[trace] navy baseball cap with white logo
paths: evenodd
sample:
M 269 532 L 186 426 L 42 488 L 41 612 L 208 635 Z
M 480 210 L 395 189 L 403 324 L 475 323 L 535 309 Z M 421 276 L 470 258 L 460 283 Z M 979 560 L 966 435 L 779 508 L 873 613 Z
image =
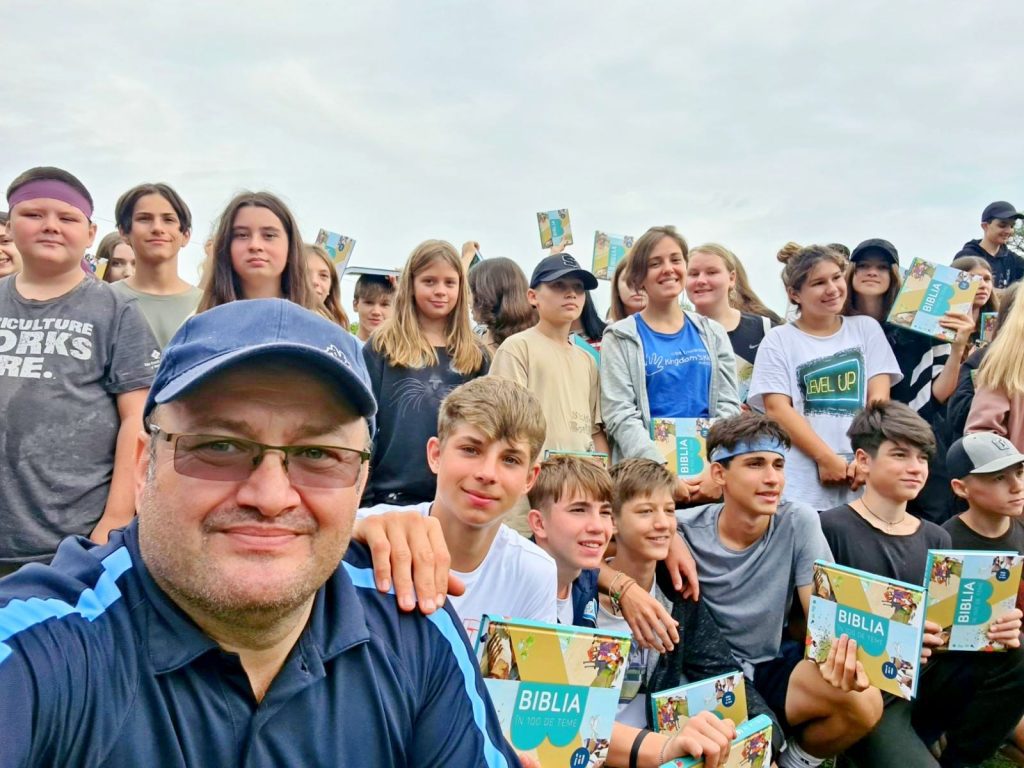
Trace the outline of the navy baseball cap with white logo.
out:
M 290 301 L 279 299 L 254 299 L 230 302 L 190 317 L 175 334 L 165 349 L 145 405 L 143 418 L 147 419 L 155 406 L 172 401 L 186 394 L 211 377 L 239 363 L 267 356 L 284 357 L 313 366 L 333 380 L 341 394 L 361 416 L 371 418 L 377 410 L 362 354 L 354 337 L 338 325 Z
M 534 289 L 542 283 L 552 282 L 567 276 L 578 277 L 582 282 L 586 290 L 595 290 L 598 286 L 597 278 L 590 272 L 581 266 L 574 257 L 566 253 L 547 256 L 536 267 L 530 280 L 530 288 Z

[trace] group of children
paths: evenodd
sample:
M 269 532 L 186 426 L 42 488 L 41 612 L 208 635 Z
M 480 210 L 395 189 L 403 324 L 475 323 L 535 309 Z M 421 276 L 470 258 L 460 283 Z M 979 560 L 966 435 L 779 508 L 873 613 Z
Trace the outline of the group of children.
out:
M 1010 649 L 997 655 L 944 653 L 930 658 L 916 701 L 891 700 L 869 685 L 851 638 L 836 642 L 824 664 L 803 659 L 802 621 L 808 613 L 814 560 L 831 560 L 887 577 L 920 583 L 928 548 L 1024 549 L 1024 453 L 1024 369 L 1012 349 L 1024 332 L 1024 308 L 1002 309 L 997 340 L 984 350 L 978 342 L 980 315 L 996 299 L 989 283 L 1014 260 L 997 239 L 1020 215 L 1005 203 L 986 208 L 981 255 L 959 265 L 984 281 L 972 315 L 949 313 L 942 321 L 956 336 L 945 344 L 883 325 L 900 282 L 897 250 L 885 240 L 867 240 L 848 254 L 839 246 L 787 246 L 780 252 L 785 288 L 798 316 L 787 324 L 759 302 L 736 255 L 716 243 L 692 249 L 673 227 L 654 227 L 639 237 L 612 276 L 612 322 L 606 326 L 593 310 L 596 277 L 558 248 L 527 277 L 513 261 L 487 258 L 467 271 L 467 254 L 438 239 L 418 244 L 398 277 L 362 275 L 353 302 L 365 363 L 379 410 L 361 518 L 405 508 L 437 519 L 465 593 L 452 599 L 472 642 L 484 613 L 632 632 L 635 638 L 608 765 L 655 765 L 686 754 L 719 755 L 736 731 L 730 722 L 697 716 L 677 736 L 651 733 L 649 693 L 740 668 L 749 682 L 748 708 L 773 718 L 779 766 L 813 766 L 842 751 L 859 765 L 971 765 L 991 755 L 1011 734 L 1024 743 L 1024 658 L 1019 648 L 1021 612 L 996 618 L 989 635 Z M 10 184 L 0 253 L 0 317 L 0 500 L 0 574 L 28 562 L 50 560 L 62 537 L 75 533 L 99 540 L 133 516 L 129 456 L 161 349 L 188 316 L 237 299 L 285 298 L 347 327 L 335 267 L 321 247 L 303 242 L 289 207 L 270 193 L 241 193 L 227 205 L 212 235 L 200 288 L 179 278 L 178 255 L 193 233 L 190 210 L 167 184 L 139 184 L 116 201 L 117 238 L 103 247 L 110 284 L 88 277 L 80 265 L 95 236 L 92 199 L 82 182 L 61 169 L 36 167 Z M 678 477 L 654 442 L 651 424 L 664 418 L 711 419 L 705 468 L 694 476 Z M 976 379 L 968 375 L 973 355 L 985 355 Z M 929 627 L 925 655 L 943 642 Z M 968 401 L 960 428 L 953 405 Z M 606 455 L 612 470 L 585 456 Z

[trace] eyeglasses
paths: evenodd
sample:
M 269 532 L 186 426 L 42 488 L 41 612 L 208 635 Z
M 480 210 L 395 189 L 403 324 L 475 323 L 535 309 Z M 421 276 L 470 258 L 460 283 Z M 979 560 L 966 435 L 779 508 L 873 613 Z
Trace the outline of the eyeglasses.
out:
M 283 465 L 293 485 L 317 488 L 349 488 L 357 483 L 362 465 L 371 457 L 369 452 L 345 447 L 321 445 L 303 445 L 273 446 L 235 437 L 219 435 L 172 433 L 166 432 L 156 425 L 149 425 L 149 432 L 159 439 L 171 443 L 174 451 L 173 464 L 175 471 L 184 476 L 213 481 L 237 482 L 246 480 L 269 451 L 281 452 Z

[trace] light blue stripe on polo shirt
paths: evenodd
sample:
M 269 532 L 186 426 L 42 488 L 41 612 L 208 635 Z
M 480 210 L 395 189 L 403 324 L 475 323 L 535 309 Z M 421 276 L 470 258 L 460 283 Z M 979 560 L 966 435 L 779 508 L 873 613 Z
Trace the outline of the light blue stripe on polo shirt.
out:
M 441 609 L 426 617 L 437 627 L 441 634 L 448 642 L 463 677 L 463 686 L 471 704 L 474 722 L 480 731 L 483 739 L 485 764 L 489 768 L 508 768 L 508 763 L 501 751 L 491 741 L 486 726 L 485 705 L 476 688 L 476 662 L 470 658 L 467 647 L 454 624 L 449 613 Z M 376 590 L 372 570 L 357 568 L 343 561 L 346 571 L 355 587 Z M 387 593 L 394 594 L 393 587 Z
M 123 573 L 132 567 L 131 556 L 126 547 L 120 547 L 100 561 L 104 571 L 93 588 L 87 588 L 81 592 L 75 605 L 53 598 L 15 599 L 0 609 L 0 665 L 13 652 L 5 642 L 19 633 L 52 618 L 63 618 L 69 616 L 80 616 L 90 622 L 95 620 L 123 595 L 115 582 Z

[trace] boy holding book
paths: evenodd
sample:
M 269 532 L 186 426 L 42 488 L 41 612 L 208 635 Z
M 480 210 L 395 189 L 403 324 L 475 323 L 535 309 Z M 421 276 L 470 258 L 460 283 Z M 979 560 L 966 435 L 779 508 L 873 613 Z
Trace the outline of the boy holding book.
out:
M 92 199 L 84 185 L 70 173 L 59 168 L 38 167 L 19 175 L 6 191 L 10 210 L 9 230 L 22 257 L 23 271 L 0 280 L 0 413 L 5 414 L 0 436 L 0 572 L 28 562 L 50 560 L 62 538 L 76 533 L 105 543 L 109 530 L 127 524 L 134 514 L 133 453 L 137 435 L 142 429 L 142 409 L 161 354 L 137 303 L 114 292 L 109 285 L 86 276 L 79 264 L 96 236 Z
M 115 217 L 119 232 L 131 246 L 136 256 L 136 268 L 132 276 L 112 284 L 114 291 L 128 298 L 135 298 L 162 349 L 181 325 L 197 308 L 202 292 L 182 279 L 178 273 L 179 251 L 189 243 L 192 225 L 190 210 L 178 193 L 165 183 L 144 183 L 136 186 L 121 195 L 115 206 Z
M 481 377 L 455 388 L 442 402 L 438 419 L 438 434 L 426 443 L 427 463 L 438 478 L 435 500 L 406 508 L 437 518 L 451 559 L 451 570 L 465 583 L 465 594 L 449 598 L 459 615 L 472 644 L 475 640 L 483 613 L 489 613 L 550 623 L 557 622 L 557 570 L 552 556 L 502 523 L 504 516 L 532 488 L 539 470 L 538 456 L 544 439 L 544 418 L 537 400 L 518 384 L 493 377 Z M 358 510 L 358 519 L 395 510 L 393 506 L 384 504 Z
M 858 766 L 899 765 L 911 768 L 918 766 L 963 766 L 984 760 L 992 754 L 1024 713 L 1024 669 L 1016 652 L 986 655 L 958 653 L 934 657 L 931 650 L 942 645 L 939 625 L 925 621 L 923 660 L 932 659 L 919 679 L 917 699 L 912 702 L 887 696 L 884 715 L 877 729 L 848 751 Z M 905 404 L 887 401 L 871 404 L 855 417 L 848 431 L 859 475 L 866 479 L 861 499 L 821 513 L 821 526 L 838 563 L 881 576 L 917 584 L 923 583 L 929 549 L 951 549 L 950 534 L 931 522 L 919 519 L 907 512 L 907 504 L 921 491 L 927 479 L 929 458 L 935 449 L 935 438 L 927 422 Z M 995 620 L 989 632 L 989 638 L 1019 647 L 1020 612 Z M 938 740 L 945 728 L 947 746 L 938 762 L 926 745 Z M 972 686 L 973 695 L 960 695 L 966 686 Z
M 785 456 L 791 441 L 783 428 L 767 416 L 747 412 L 718 421 L 710 430 L 707 443 L 711 480 L 722 489 L 723 502 L 684 510 L 677 514 L 678 525 L 698 563 L 702 594 L 710 613 L 748 679 L 748 689 L 760 693 L 788 734 L 787 749 L 779 756 L 779 768 L 815 766 L 853 744 L 874 727 L 882 713 L 881 695 L 877 688 L 870 687 L 862 666 L 855 661 L 856 642 L 841 637 L 823 665 L 803 658 L 803 642 L 782 639 L 795 592 L 806 617 L 812 589 L 814 560 L 833 560 L 814 510 L 794 502 L 783 502 Z
M 593 357 L 570 340 L 572 325 L 582 314 L 587 290 L 597 288 L 597 279 L 569 254 L 559 253 L 544 258 L 533 272 L 527 299 L 537 308 L 538 322 L 534 327 L 508 337 L 496 351 L 490 369 L 491 374 L 516 382 L 530 390 L 539 400 L 547 425 L 545 450 L 572 452 L 609 452 L 601 421 L 598 369 Z M 509 522 L 515 529 L 529 534 L 524 512 Z

